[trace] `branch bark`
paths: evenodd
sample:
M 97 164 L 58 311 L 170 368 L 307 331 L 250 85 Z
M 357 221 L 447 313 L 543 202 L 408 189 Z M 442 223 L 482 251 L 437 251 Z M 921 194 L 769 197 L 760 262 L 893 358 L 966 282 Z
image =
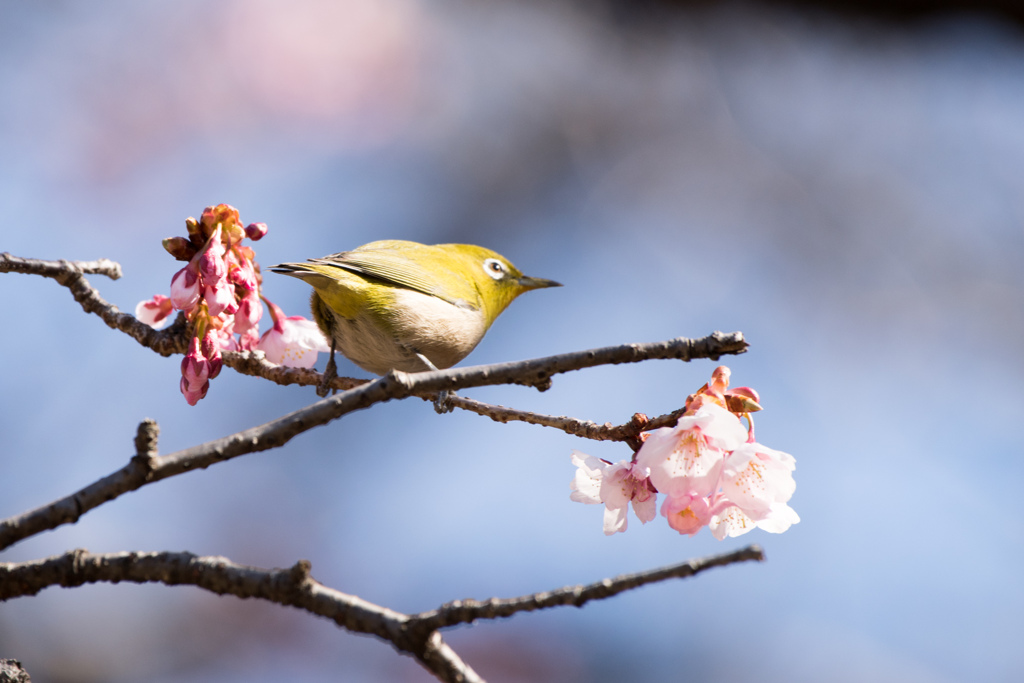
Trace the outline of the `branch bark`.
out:
M 346 629 L 388 640 L 398 651 L 411 655 L 442 681 L 483 681 L 444 641 L 439 630 L 481 619 L 503 618 L 522 612 L 567 605 L 579 606 L 658 581 L 692 576 L 712 567 L 765 558 L 759 547 L 751 546 L 741 550 L 650 571 L 508 599 L 455 601 L 416 616 L 399 613 L 325 586 L 311 578 L 309 562 L 301 561 L 289 569 L 266 570 L 235 564 L 223 557 L 201 557 L 188 553 L 128 553 L 93 554 L 81 549 L 43 560 L 0 564 L 0 600 L 35 594 L 50 585 L 74 586 L 103 581 L 160 582 L 169 585 L 190 584 L 218 594 L 254 597 L 299 608 L 330 619 Z M 339 377 L 331 385 L 340 393 L 257 427 L 163 456 L 158 451 L 159 428 L 154 420 L 142 421 L 135 438 L 135 456 L 121 469 L 64 498 L 0 522 L 0 550 L 37 533 L 79 520 L 82 514 L 144 485 L 243 455 L 281 446 L 297 435 L 373 404 L 415 396 L 432 399 L 441 392 L 486 385 L 517 384 L 547 390 L 555 375 L 591 367 L 659 359 L 717 359 L 722 355 L 744 353 L 748 346 L 741 333 L 715 333 L 700 339 L 681 338 L 646 344 L 629 344 L 513 362 L 411 374 L 394 371 L 373 381 Z M 169 329 L 159 332 L 105 301 L 84 276 L 89 273 L 121 278 L 120 265 L 105 259 L 87 262 L 27 260 L 0 253 L 0 272 L 18 272 L 49 277 L 68 289 L 86 312 L 98 315 L 106 324 L 165 356 L 187 351 L 188 324 L 181 313 Z M 636 449 L 643 431 L 675 423 L 682 409 L 650 419 L 640 413 L 619 426 L 494 406 L 451 394 L 450 404 L 504 422 L 516 420 L 555 428 L 582 438 L 625 441 Z M 225 352 L 223 362 L 240 373 L 259 376 L 281 384 L 320 385 L 323 378 L 317 371 L 274 366 L 259 352 Z
M 638 587 L 675 578 L 688 578 L 711 568 L 749 561 L 765 561 L 764 551 L 758 545 L 751 545 L 732 552 L 691 560 L 667 567 L 631 574 L 627 574 L 586 585 L 568 586 L 555 590 L 515 598 L 503 599 L 494 598 L 484 601 L 469 600 L 455 601 L 443 605 L 440 609 L 411 616 L 407 628 L 431 631 L 460 624 L 467 624 L 480 619 L 506 618 L 520 612 L 570 605 L 581 607 L 589 601 L 608 598 Z
M 0 549 L 45 530 L 76 521 L 86 512 L 144 485 L 192 470 L 201 469 L 239 456 L 282 446 L 297 435 L 347 414 L 380 403 L 412 396 L 430 395 L 442 390 L 510 383 L 549 384 L 553 375 L 598 365 L 636 362 L 658 358 L 715 358 L 726 353 L 742 353 L 748 347 L 740 332 L 727 335 L 716 333 L 698 340 L 683 338 L 647 344 L 628 344 L 523 361 L 416 373 L 393 371 L 382 377 L 330 397 L 265 424 L 161 457 L 151 453 L 133 458 L 125 467 L 64 498 L 0 522 Z
M 517 613 L 568 605 L 583 606 L 587 601 L 607 598 L 638 587 L 674 578 L 686 578 L 711 568 L 752 560 L 763 561 L 764 555 L 758 546 L 750 546 L 733 552 L 685 562 L 660 569 L 625 575 L 583 586 L 570 586 L 516 598 L 455 601 L 429 612 L 409 616 L 320 584 L 312 578 L 310 562 L 302 559 L 289 569 L 264 569 L 237 564 L 223 557 L 199 556 L 186 552 L 130 552 L 94 554 L 80 548 L 55 557 L 19 563 L 0 563 L 0 601 L 34 595 L 49 586 L 73 587 L 100 582 L 162 583 L 166 585 L 193 585 L 216 594 L 259 599 L 297 608 L 331 620 L 348 631 L 372 635 L 391 643 L 398 651 L 412 656 L 442 681 L 464 683 L 483 682 L 482 678 L 447 645 L 440 633 L 442 629 L 479 620 L 509 617 Z

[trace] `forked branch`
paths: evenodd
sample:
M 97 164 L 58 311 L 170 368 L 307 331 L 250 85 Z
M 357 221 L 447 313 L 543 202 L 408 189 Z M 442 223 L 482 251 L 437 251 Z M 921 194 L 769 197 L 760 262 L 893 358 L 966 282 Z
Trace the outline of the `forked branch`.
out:
M 398 651 L 411 655 L 442 681 L 462 682 L 483 681 L 442 639 L 440 629 L 478 620 L 510 617 L 517 613 L 568 605 L 580 606 L 591 600 L 607 598 L 638 587 L 674 578 L 687 578 L 710 568 L 748 561 L 763 561 L 764 555 L 758 546 L 749 546 L 739 550 L 640 573 L 624 575 L 584 586 L 572 586 L 515 598 L 455 601 L 427 613 L 407 615 L 369 602 L 321 584 L 310 576 L 310 562 L 303 560 L 288 569 L 263 569 L 236 564 L 223 557 L 203 557 L 184 552 L 92 554 L 82 548 L 46 559 L 17 563 L 0 563 L 0 600 L 33 595 L 50 586 L 73 587 L 100 582 L 162 583 L 168 585 L 193 585 L 216 594 L 258 599 L 294 607 L 331 620 L 349 631 L 372 635 L 391 643 Z

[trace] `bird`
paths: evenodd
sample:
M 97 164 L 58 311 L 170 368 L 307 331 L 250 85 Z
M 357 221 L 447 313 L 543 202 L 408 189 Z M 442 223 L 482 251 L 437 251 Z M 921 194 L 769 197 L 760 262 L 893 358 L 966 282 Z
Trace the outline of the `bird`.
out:
M 553 280 L 525 276 L 506 257 L 481 246 L 465 244 L 426 245 L 406 240 L 380 240 L 346 251 L 297 263 L 282 263 L 271 267 L 272 271 L 301 279 L 313 287 L 310 304 L 313 318 L 333 349 L 327 371 L 336 374 L 334 355 L 335 349 L 364 370 L 381 376 L 392 370 L 416 372 L 449 368 L 465 358 L 478 344 L 494 321 L 516 297 L 530 290 L 562 286 Z M 326 377 L 321 396 L 326 394 Z

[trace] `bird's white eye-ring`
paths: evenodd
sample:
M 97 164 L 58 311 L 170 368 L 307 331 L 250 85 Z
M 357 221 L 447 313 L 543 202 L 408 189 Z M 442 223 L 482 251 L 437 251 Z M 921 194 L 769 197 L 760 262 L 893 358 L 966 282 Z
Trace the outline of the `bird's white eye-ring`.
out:
M 507 270 L 502 262 L 493 258 L 488 258 L 483 263 L 484 271 L 491 277 L 496 280 L 500 280 L 507 274 Z

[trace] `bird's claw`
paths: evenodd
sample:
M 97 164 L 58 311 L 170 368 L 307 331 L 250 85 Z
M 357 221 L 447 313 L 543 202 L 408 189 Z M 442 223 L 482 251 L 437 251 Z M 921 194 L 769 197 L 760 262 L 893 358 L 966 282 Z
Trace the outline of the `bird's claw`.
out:
M 434 397 L 433 405 L 436 413 L 443 414 L 453 411 L 455 406 L 451 400 L 455 393 L 447 390 L 442 390 Z
M 324 372 L 323 377 L 316 390 L 317 395 L 322 398 L 327 396 L 331 391 L 331 382 L 337 378 L 337 368 L 334 353 L 333 343 L 332 345 L 332 352 Z

